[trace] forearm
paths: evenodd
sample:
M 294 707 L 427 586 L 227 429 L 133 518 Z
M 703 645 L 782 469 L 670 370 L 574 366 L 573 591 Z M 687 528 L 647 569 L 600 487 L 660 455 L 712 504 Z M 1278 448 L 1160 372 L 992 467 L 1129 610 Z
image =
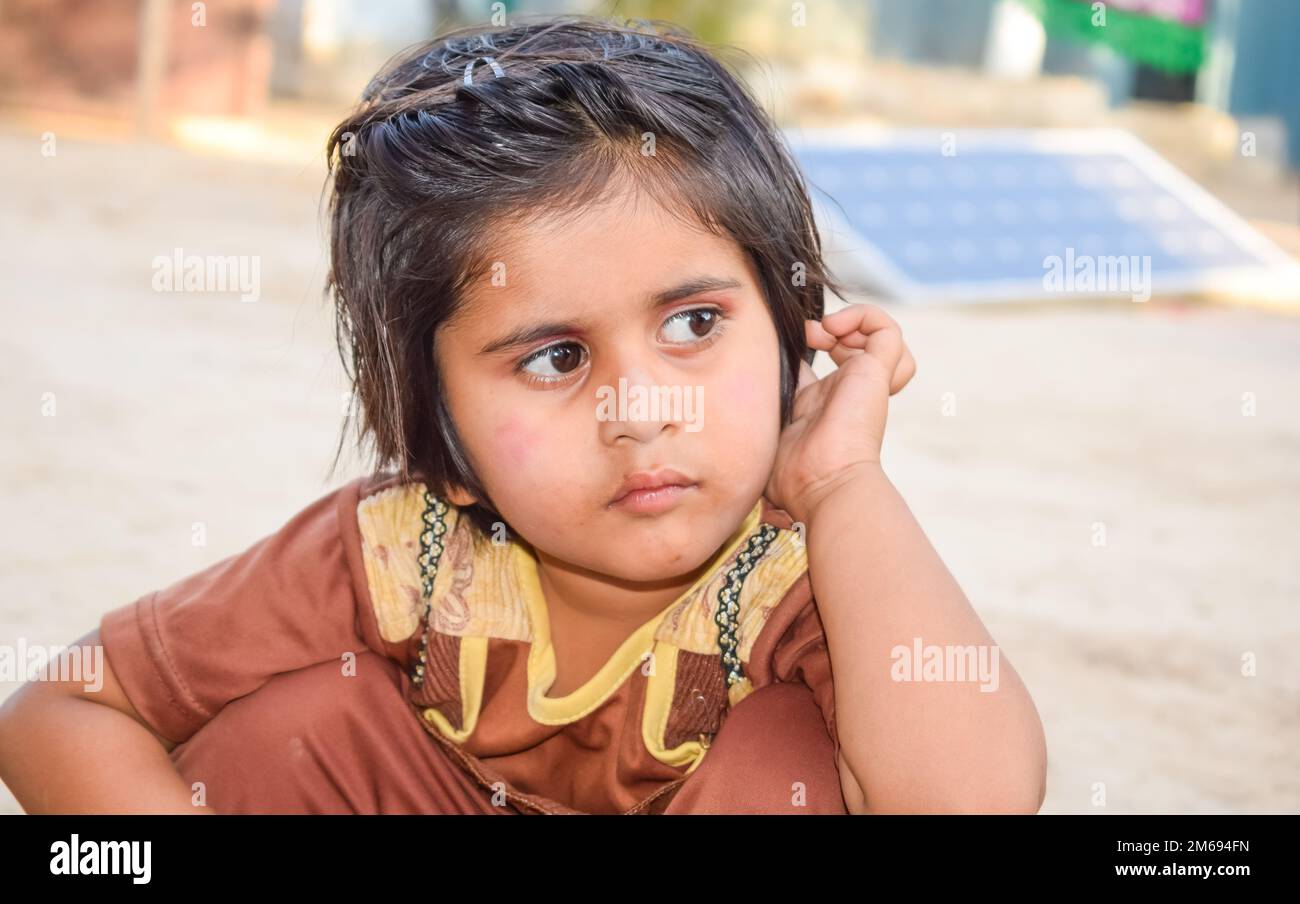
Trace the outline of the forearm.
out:
M 862 469 L 828 493 L 806 513 L 810 577 L 827 637 L 835 685 L 837 724 L 843 755 L 873 812 L 958 811 L 1036 811 L 1041 801 L 1046 754 L 1040 718 L 1019 676 L 996 648 L 993 640 L 892 483 L 878 466 Z M 996 690 L 982 690 L 978 680 L 894 680 L 894 649 L 901 646 L 912 652 L 917 637 L 922 645 L 974 646 L 996 665 Z
M 0 713 L 0 777 L 28 814 L 93 813 L 212 814 L 211 808 L 194 806 L 192 790 L 176 770 L 165 749 L 148 729 L 123 713 L 90 700 L 45 692 L 25 693 L 25 689 L 17 692 Z

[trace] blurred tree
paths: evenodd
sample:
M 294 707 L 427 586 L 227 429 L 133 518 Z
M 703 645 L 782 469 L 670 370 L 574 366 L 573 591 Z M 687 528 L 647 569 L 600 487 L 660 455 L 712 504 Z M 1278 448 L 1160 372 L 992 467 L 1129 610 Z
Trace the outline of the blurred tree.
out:
M 735 26 L 745 5 L 741 0 L 616 0 L 607 4 L 602 4 L 596 12 L 615 18 L 665 20 L 686 28 L 701 40 L 711 44 L 723 44 L 732 42 L 735 37 Z

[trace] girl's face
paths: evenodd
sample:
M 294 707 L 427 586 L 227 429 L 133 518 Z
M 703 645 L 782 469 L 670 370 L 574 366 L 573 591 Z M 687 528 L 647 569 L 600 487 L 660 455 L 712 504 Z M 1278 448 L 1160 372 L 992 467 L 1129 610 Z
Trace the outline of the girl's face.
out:
M 435 350 L 452 418 L 471 462 L 497 511 L 532 547 L 557 559 L 624 581 L 653 581 L 686 574 L 701 566 L 735 530 L 762 495 L 774 462 L 780 430 L 780 367 L 778 338 L 753 269 L 737 243 L 688 226 L 642 193 L 624 190 L 573 219 L 540 221 L 514 230 L 497 249 L 489 275 L 471 289 L 460 312 L 437 331 Z M 676 471 L 692 485 L 651 499 L 613 504 L 631 475 L 663 469 Z M 450 500 L 464 506 L 473 497 L 452 495 Z

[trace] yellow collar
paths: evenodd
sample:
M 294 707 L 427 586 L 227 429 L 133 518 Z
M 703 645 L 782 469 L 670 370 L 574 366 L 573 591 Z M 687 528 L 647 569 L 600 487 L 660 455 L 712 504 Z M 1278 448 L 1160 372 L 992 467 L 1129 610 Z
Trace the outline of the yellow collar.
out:
M 555 653 L 551 642 L 548 610 L 538 577 L 538 564 L 534 553 L 521 543 L 512 544 L 515 551 L 510 563 L 517 571 L 532 629 L 532 641 L 528 662 L 528 706 L 533 718 L 544 724 L 564 723 L 580 718 L 597 706 L 639 666 L 646 666 L 647 657 L 652 657 L 656 633 L 666 617 L 684 604 L 697 600 L 723 566 L 758 528 L 763 514 L 763 503 L 761 498 L 741 524 L 713 556 L 695 583 L 660 612 L 632 633 L 619 647 L 595 675 L 579 688 L 559 699 L 544 696 L 556 678 Z

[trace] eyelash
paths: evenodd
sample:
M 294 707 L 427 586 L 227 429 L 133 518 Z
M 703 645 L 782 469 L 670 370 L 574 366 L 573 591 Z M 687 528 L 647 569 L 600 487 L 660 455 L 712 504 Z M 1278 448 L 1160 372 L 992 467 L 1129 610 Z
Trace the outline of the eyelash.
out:
M 679 318 L 684 318 L 698 311 L 709 311 L 715 314 L 717 318 L 712 331 L 706 336 L 694 342 L 670 344 L 681 346 L 689 346 L 694 349 L 701 349 L 712 345 L 723 334 L 728 317 L 722 308 L 715 306 L 691 308 L 676 312 L 664 321 L 665 325 Z M 528 386 L 553 385 L 567 381 L 573 374 L 568 374 L 558 377 L 547 377 L 529 373 L 525 368 L 532 362 L 541 358 L 556 348 L 578 343 L 567 340 L 546 346 L 528 355 L 516 364 L 514 370 L 523 376 Z

